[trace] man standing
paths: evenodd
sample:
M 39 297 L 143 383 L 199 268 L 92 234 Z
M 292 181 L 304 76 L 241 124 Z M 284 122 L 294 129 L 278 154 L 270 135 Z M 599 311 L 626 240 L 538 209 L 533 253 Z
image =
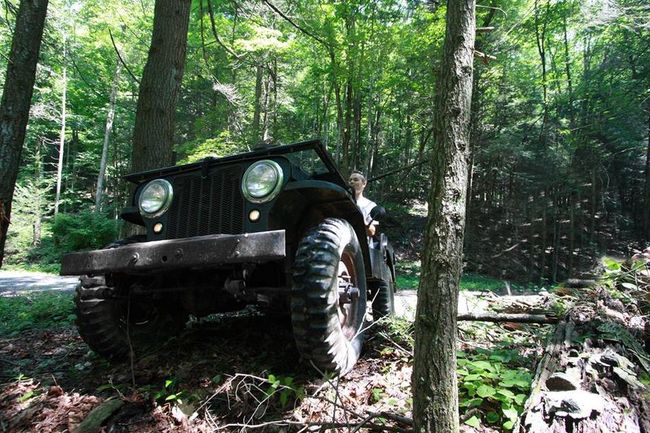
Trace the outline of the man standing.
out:
M 378 205 L 364 196 L 363 193 L 367 184 L 367 181 L 364 175 L 359 171 L 353 171 L 350 176 L 349 181 L 349 185 L 353 190 L 356 203 L 363 215 L 366 226 L 366 229 L 368 236 L 375 236 L 377 221 L 374 221 L 370 216 L 370 211 Z

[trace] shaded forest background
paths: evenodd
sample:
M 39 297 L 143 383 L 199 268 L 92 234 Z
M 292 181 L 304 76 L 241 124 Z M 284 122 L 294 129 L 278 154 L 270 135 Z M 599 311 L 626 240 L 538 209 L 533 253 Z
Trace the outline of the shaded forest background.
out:
M 650 240 L 650 6 L 643 0 L 490 0 L 478 5 L 471 139 L 471 174 L 465 254 L 466 270 L 522 281 L 557 281 L 590 269 L 601 253 L 624 254 Z M 178 163 L 249 150 L 261 141 L 287 143 L 320 136 L 345 173 L 356 167 L 372 178 L 406 165 L 412 167 L 370 183 L 368 195 L 400 219 L 424 204 L 432 176 L 425 162 L 431 149 L 436 75 L 444 33 L 444 5 L 430 2 L 379 0 L 334 2 L 298 1 L 192 0 L 185 74 L 177 108 L 175 158 Z M 120 177 L 130 172 L 131 147 L 139 83 L 151 40 L 153 0 L 115 2 L 51 0 L 9 234 L 6 263 L 57 263 L 62 251 L 101 245 L 118 234 L 117 215 L 128 199 L 128 188 Z M 18 2 L 5 1 L 0 19 L 0 49 L 8 53 Z M 107 162 L 105 179 L 98 181 L 104 148 Z M 56 197 L 58 168 L 62 170 L 60 199 Z M 2 57 L 0 70 L 5 72 L 7 59 Z

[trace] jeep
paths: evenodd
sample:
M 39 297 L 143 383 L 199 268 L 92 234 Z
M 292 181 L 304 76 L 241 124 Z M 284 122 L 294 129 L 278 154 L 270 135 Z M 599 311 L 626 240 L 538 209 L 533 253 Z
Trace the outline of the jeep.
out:
M 290 314 L 293 333 L 300 355 L 321 370 L 345 373 L 354 366 L 361 352 L 370 304 L 373 320 L 394 313 L 395 255 L 384 233 L 368 238 L 364 219 L 345 180 L 320 141 L 313 140 L 293 144 L 262 148 L 241 154 L 127 175 L 126 179 L 135 184 L 131 205 L 121 212 L 121 219 L 143 227 L 144 234 L 120 240 L 100 250 L 69 253 L 62 258 L 61 275 L 81 275 L 75 298 L 76 322 L 80 335 L 93 351 L 111 360 L 128 357 L 134 335 L 144 335 L 150 340 L 154 335 L 182 329 L 190 316 L 203 317 L 211 314 L 238 311 L 250 305 Z M 380 220 L 386 213 L 378 207 L 371 212 L 371 218 Z

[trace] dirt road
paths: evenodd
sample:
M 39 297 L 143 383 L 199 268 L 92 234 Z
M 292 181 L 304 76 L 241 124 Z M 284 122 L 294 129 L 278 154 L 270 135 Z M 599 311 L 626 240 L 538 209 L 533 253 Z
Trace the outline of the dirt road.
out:
M 19 294 L 27 292 L 44 291 L 73 291 L 78 281 L 78 277 L 61 277 L 56 275 L 36 272 L 14 271 L 0 271 L 0 296 L 6 296 L 9 294 Z

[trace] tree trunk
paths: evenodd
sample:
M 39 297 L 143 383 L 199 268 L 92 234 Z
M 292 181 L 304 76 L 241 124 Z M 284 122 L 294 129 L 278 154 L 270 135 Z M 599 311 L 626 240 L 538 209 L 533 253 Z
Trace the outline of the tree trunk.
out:
M 0 174 L 0 242 L 0 267 L 2 266 L 6 237 L 10 221 L 11 207 L 29 115 L 30 106 L 47 8 L 48 0 L 21 0 L 16 21 L 0 107 Z
M 255 94 L 254 111 L 252 125 L 252 137 L 253 145 L 257 145 L 260 141 L 260 135 L 259 133 L 260 129 L 261 107 L 262 90 L 263 74 L 264 69 L 262 64 L 258 64 L 256 67 L 256 75 Z
M 101 212 L 101 205 L 105 180 L 105 175 L 108 159 L 108 151 L 115 113 L 116 101 L 118 91 L 121 68 L 121 62 L 117 58 L 116 65 L 116 69 L 114 75 L 109 102 L 109 107 L 105 127 L 105 132 L 99 173 L 97 183 L 95 202 L 95 208 L 96 212 Z
M 143 171 L 173 164 L 173 142 L 175 115 L 175 109 L 182 82 L 186 53 L 190 6 L 191 0 L 155 0 L 153 32 L 147 61 L 140 86 L 133 139 L 132 171 Z
M 34 214 L 33 233 L 32 246 L 40 246 L 42 234 L 43 200 L 43 195 L 39 193 L 35 198 L 36 202 L 34 208 Z M 36 143 L 35 162 L 35 179 L 36 177 L 35 185 L 40 190 L 43 184 L 43 164 L 41 152 L 43 144 L 43 139 L 39 138 Z
M 546 144 L 546 127 L 548 119 L 548 107 L 547 94 L 548 90 L 547 79 L 546 50 L 545 52 L 546 29 L 547 29 L 550 1 L 547 0 L 544 20 L 541 31 L 539 27 L 539 7 L 538 0 L 535 0 L 534 6 L 535 28 L 536 41 L 541 63 L 542 71 L 543 108 L 543 114 L 542 127 L 540 133 L 540 138 L 542 143 Z
M 645 161 L 645 201 L 643 209 L 643 225 L 645 233 L 645 238 L 650 240 L 650 104 L 648 104 L 648 108 L 647 112 L 648 116 L 648 146 L 646 150 Z
M 61 126 L 59 142 L 59 153 L 57 169 L 56 197 L 55 198 L 54 215 L 55 219 L 58 214 L 60 202 L 61 191 L 64 160 L 65 146 L 66 113 L 67 85 L 67 69 L 66 65 L 67 49 L 67 39 L 65 33 L 63 36 L 63 59 L 62 82 L 63 87 L 62 89 L 61 112 Z
M 425 233 L 421 276 L 415 322 L 415 353 L 412 379 L 414 427 L 415 432 L 457 432 L 459 428 L 456 368 L 457 304 L 459 280 L 461 275 L 469 147 L 469 132 L 475 28 L 475 0 L 449 2 L 447 9 L 447 23 L 441 74 L 438 82 L 435 127 L 436 138 L 432 164 L 434 179 L 429 196 L 430 214 Z

